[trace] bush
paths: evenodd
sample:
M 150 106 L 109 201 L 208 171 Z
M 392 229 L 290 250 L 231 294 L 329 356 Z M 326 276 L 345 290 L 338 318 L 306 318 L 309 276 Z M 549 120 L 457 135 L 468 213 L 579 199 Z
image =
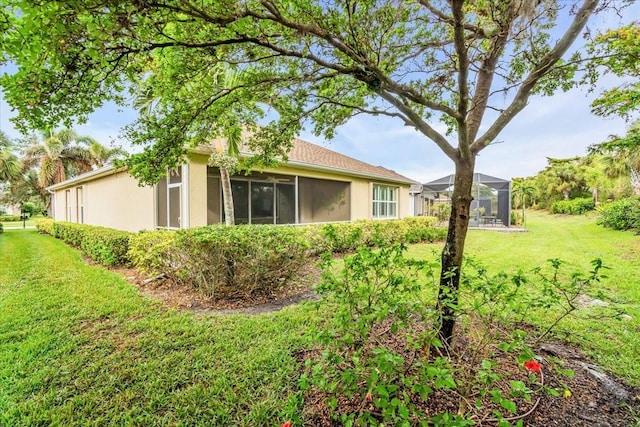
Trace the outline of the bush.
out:
M 35 225 L 38 232 L 42 234 L 48 234 L 53 236 L 54 234 L 54 220 L 50 218 L 43 218 L 35 221 Z
M 312 253 L 318 254 L 328 250 L 335 253 L 351 252 L 361 246 L 374 247 L 383 247 L 395 243 L 411 243 L 432 242 L 445 239 L 447 229 L 435 227 L 437 219 L 433 217 L 408 217 L 400 220 L 362 220 L 351 222 L 328 224 L 320 226 L 316 225 L 304 226 L 306 238 L 311 243 Z
M 57 222 L 50 220 L 45 219 L 36 221 L 36 226 L 39 232 L 50 234 L 55 237 L 60 239 L 67 243 L 80 249 L 84 254 L 100 264 L 108 266 L 122 265 L 126 265 L 130 263 L 128 255 L 129 241 L 131 233 L 123 231 L 102 227 L 65 222 Z
M 20 215 L 3 215 L 5 216 L 0 216 L 0 221 L 5 222 L 17 222 L 22 220 Z
M 4 233 L 3 232 L 3 225 L 4 224 L 0 223 L 0 234 Z
M 598 206 L 599 217 L 596 222 L 605 227 L 617 230 L 640 230 L 640 198 L 624 198 Z
M 577 199 L 558 201 L 554 202 L 551 206 L 551 211 L 553 214 L 557 214 L 580 215 L 592 210 L 594 210 L 595 206 L 593 199 L 589 198 L 577 198 Z
M 284 286 L 299 270 L 306 262 L 306 253 L 309 246 L 300 228 L 275 226 L 242 226 L 228 227 L 217 225 L 173 232 L 160 231 L 140 233 L 132 237 L 130 255 L 134 265 L 149 274 L 163 274 L 179 282 L 188 283 L 207 295 L 228 298 L 243 298 L 270 294 L 273 290 Z

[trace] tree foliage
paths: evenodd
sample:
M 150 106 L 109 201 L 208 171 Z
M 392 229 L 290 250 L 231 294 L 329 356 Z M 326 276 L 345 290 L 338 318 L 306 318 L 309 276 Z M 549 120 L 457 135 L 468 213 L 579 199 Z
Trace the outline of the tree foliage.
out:
M 0 130 L 0 183 L 8 182 L 16 178 L 20 173 L 22 166 L 18 158 L 13 150 L 13 145 L 9 138 Z
M 608 155 L 609 165 L 608 172 L 611 177 L 629 176 L 630 180 L 630 184 L 634 195 L 640 195 L 640 119 L 632 124 L 624 137 L 616 136 L 612 136 L 609 140 L 591 147 L 591 150 L 596 153 L 603 153 Z
M 631 24 L 618 29 L 611 30 L 596 37 L 589 47 L 590 54 L 596 57 L 589 65 L 591 77 L 599 75 L 599 69 L 603 68 L 607 72 L 619 77 L 626 77 L 627 81 L 611 89 L 604 91 L 600 97 L 593 102 L 591 111 L 600 116 L 607 116 L 618 115 L 624 117 L 628 117 L 638 112 L 640 105 L 640 27 L 637 22 Z
M 401 1 L 221 0 L 165 0 L 160 2 L 112 0 L 67 0 L 63 1 L 5 0 L 2 43 L 3 59 L 15 61 L 19 71 L 1 79 L 8 102 L 18 110 L 18 124 L 41 127 L 77 116 L 84 117 L 109 99 L 126 105 L 132 92 L 143 86 L 160 98 L 154 114 L 142 118 L 128 133 L 130 139 L 148 148 L 135 158 L 138 169 L 131 169 L 145 181 L 153 182 L 161 172 L 178 164 L 188 148 L 205 144 L 231 124 L 250 125 L 266 119 L 266 126 L 256 129 L 246 143 L 259 152 L 263 161 L 286 155 L 292 137 L 308 122 L 316 133 L 331 138 L 336 128 L 358 113 L 394 117 L 435 143 L 455 164 L 456 176 L 447 242 L 444 249 L 439 307 L 442 312 L 443 337 L 449 341 L 453 332 L 464 243 L 468 225 L 475 159 L 526 105 L 531 94 L 552 95 L 555 91 L 572 87 L 575 68 L 562 59 L 600 5 L 598 0 L 555 1 L 515 0 L 452 1 L 436 0 Z M 216 84 L 219 66 L 242 70 L 244 77 L 232 87 Z M 265 101 L 275 112 L 272 118 L 260 103 Z M 447 132 L 438 132 L 438 120 L 446 125 Z

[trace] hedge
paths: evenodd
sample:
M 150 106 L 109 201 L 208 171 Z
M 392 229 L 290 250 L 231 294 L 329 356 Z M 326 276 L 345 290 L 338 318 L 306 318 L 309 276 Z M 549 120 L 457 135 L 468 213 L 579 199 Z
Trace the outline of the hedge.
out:
M 108 266 L 123 265 L 127 265 L 131 263 L 128 255 L 129 247 L 129 240 L 132 234 L 128 232 L 102 227 L 65 222 L 58 222 L 48 219 L 36 220 L 36 227 L 39 232 L 49 234 L 64 241 L 69 244 L 79 248 L 84 254 L 100 264 Z
M 37 219 L 35 222 L 35 226 L 38 232 L 42 234 L 48 234 L 53 236 L 54 232 L 54 229 L 53 229 L 55 221 L 53 219 L 49 218 L 40 218 L 42 219 Z
M 209 296 L 221 297 L 231 299 L 267 295 L 276 289 L 286 285 L 306 263 L 306 253 L 309 246 L 301 229 L 293 227 L 240 225 L 235 227 L 217 225 L 173 232 L 144 232 L 132 237 L 130 255 L 134 265 L 148 274 L 163 274 L 175 281 L 193 286 Z
M 447 230 L 434 227 L 436 219 L 427 217 L 413 217 L 400 220 L 378 221 L 360 221 L 319 225 L 293 226 L 243 225 L 232 227 L 217 225 L 177 231 L 144 231 L 131 237 L 129 255 L 134 266 L 150 275 L 164 275 L 171 280 L 193 286 L 210 296 L 229 298 L 244 298 L 268 293 L 289 282 L 306 262 L 307 257 L 327 250 L 338 253 L 354 250 L 359 246 L 381 246 L 396 242 L 414 243 L 444 239 Z
M 22 221 L 22 219 L 20 215 L 4 215 L 0 216 L 0 221 L 5 222 L 13 222 Z
M 596 222 L 605 227 L 617 230 L 635 230 L 640 231 L 640 198 L 623 198 L 615 201 L 600 205 L 598 209 L 599 216 Z
M 396 242 L 410 243 L 431 242 L 444 239 L 447 230 L 435 227 L 436 219 L 431 217 L 412 217 L 399 220 L 375 221 L 365 220 L 348 223 L 297 226 L 243 225 L 232 227 L 217 225 L 177 231 L 143 231 L 135 234 L 102 227 L 40 219 L 35 222 L 39 232 L 49 234 L 81 249 L 84 254 L 104 265 L 132 264 L 137 268 L 152 276 L 163 275 L 172 280 L 192 286 L 211 296 L 230 298 L 243 298 L 267 294 L 289 282 L 307 262 L 308 257 L 327 251 L 342 253 L 354 250 L 360 246 L 383 246 Z
M 386 220 L 382 221 L 362 220 L 351 222 L 303 226 L 306 238 L 310 241 L 312 253 L 316 254 L 328 251 L 339 253 L 354 251 L 358 246 L 380 247 L 396 242 L 409 243 L 432 242 L 442 240 L 446 237 L 446 229 L 435 226 L 437 221 L 436 217 L 409 217 L 399 220 Z
M 4 224 L 0 223 L 0 234 L 2 234 L 4 230 L 3 229 L 3 225 Z
M 567 200 L 554 202 L 551 207 L 551 211 L 553 214 L 557 214 L 580 215 L 595 209 L 595 205 L 592 198 L 576 198 L 578 199 Z

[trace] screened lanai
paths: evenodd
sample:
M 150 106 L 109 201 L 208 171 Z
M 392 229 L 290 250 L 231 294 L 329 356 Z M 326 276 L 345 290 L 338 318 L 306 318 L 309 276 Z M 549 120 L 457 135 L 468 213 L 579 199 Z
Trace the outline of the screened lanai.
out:
M 511 181 L 479 173 L 474 173 L 472 195 L 474 199 L 471 204 L 470 226 L 482 227 L 495 226 L 509 227 L 511 206 Z M 454 174 L 423 184 L 423 198 L 428 205 L 424 212 L 429 212 L 430 208 L 439 203 L 450 203 L 450 198 L 453 191 Z

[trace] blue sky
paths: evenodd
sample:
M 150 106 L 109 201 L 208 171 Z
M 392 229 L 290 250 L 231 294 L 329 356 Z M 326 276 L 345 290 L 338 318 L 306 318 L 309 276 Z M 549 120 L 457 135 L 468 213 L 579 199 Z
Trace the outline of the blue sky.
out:
M 628 124 L 620 119 L 604 119 L 591 114 L 589 106 L 600 90 L 588 94 L 586 87 L 548 97 L 532 97 L 528 105 L 507 127 L 498 137 L 496 142 L 480 153 L 476 165 L 476 171 L 504 178 L 522 177 L 534 175 L 545 167 L 548 157 L 563 158 L 585 155 L 587 146 L 606 140 L 610 134 L 624 134 Z M 412 128 L 406 127 L 399 120 L 385 117 L 357 116 L 338 129 L 334 140 L 326 141 L 306 132 L 301 133 L 301 138 L 363 161 L 388 168 L 420 182 L 427 182 L 449 174 L 453 172 L 453 164 L 432 142 Z M 118 143 L 126 145 L 119 137 L 122 126 L 134 120 L 135 112 L 127 110 L 122 111 L 112 105 L 108 105 L 92 115 L 87 123 L 75 127 L 79 134 L 91 136 L 104 144 Z M 614 14 L 596 17 L 588 24 L 592 32 L 605 28 L 613 28 L 631 20 L 640 18 L 640 1 L 625 10 L 622 20 Z M 13 138 L 19 136 L 8 119 L 13 115 L 0 90 L 0 129 Z M 600 84 L 601 89 L 616 83 L 612 78 L 604 78 Z M 443 126 L 434 123 L 436 129 L 443 130 Z

